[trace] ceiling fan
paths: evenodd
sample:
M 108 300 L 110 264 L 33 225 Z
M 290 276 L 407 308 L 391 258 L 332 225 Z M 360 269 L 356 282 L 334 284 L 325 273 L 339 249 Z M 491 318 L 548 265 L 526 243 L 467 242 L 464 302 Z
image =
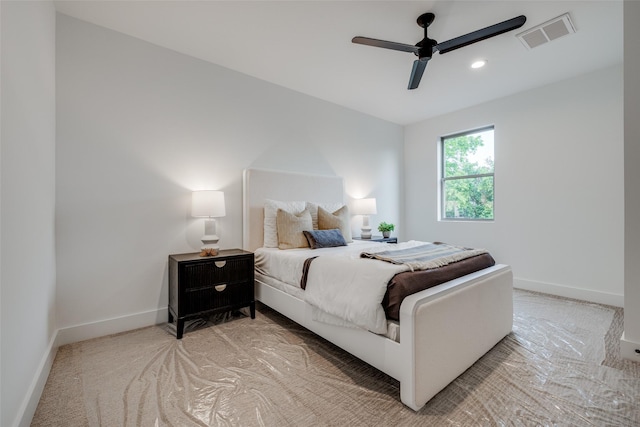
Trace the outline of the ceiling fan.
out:
M 427 29 L 436 16 L 432 13 L 424 13 L 418 17 L 417 22 L 419 26 L 424 28 L 424 38 L 415 45 L 411 45 L 359 36 L 353 38 L 352 41 L 354 43 L 412 53 L 419 57 L 414 61 L 408 86 L 409 90 L 417 88 L 421 79 L 428 62 L 432 58 L 432 54 L 436 52 L 443 54 L 451 51 L 521 27 L 526 21 L 526 17 L 522 15 L 458 37 L 441 43 L 427 37 Z

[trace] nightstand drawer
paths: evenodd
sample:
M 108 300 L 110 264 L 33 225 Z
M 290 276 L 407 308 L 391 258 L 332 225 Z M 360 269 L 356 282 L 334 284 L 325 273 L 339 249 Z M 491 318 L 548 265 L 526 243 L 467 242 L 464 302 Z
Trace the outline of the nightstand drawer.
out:
M 250 278 L 253 267 L 253 262 L 251 258 L 234 258 L 189 264 L 184 265 L 181 279 L 186 290 L 211 286 L 217 284 L 224 284 L 235 283 L 241 281 L 246 281 Z
M 229 308 L 235 307 L 253 299 L 254 288 L 252 282 L 246 281 L 245 282 L 225 283 L 197 288 L 193 287 L 185 290 L 185 297 L 183 301 L 184 306 L 182 308 L 185 312 L 193 314 L 206 311 L 213 309 L 222 310 Z

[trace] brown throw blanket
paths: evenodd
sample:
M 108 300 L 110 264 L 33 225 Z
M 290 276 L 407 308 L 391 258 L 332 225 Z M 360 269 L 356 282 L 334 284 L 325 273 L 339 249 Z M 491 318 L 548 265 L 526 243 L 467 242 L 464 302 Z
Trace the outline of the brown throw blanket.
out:
M 303 290 L 306 289 L 306 285 L 308 277 L 309 269 L 312 261 L 318 257 L 316 256 L 308 258 L 304 260 L 303 269 L 301 280 L 300 282 L 300 286 Z
M 485 249 L 474 249 L 454 246 L 439 242 L 435 242 L 399 250 L 390 250 L 372 253 L 364 252 L 360 255 L 363 258 L 375 259 L 396 264 L 400 264 L 407 265 L 412 271 L 434 269 L 475 256 L 487 253 Z
M 405 297 L 415 293 L 466 275 L 495 265 L 495 261 L 491 255 L 487 253 L 469 258 L 437 268 L 410 272 L 399 273 L 388 283 L 387 290 L 382 303 L 388 319 L 399 320 L 400 306 Z

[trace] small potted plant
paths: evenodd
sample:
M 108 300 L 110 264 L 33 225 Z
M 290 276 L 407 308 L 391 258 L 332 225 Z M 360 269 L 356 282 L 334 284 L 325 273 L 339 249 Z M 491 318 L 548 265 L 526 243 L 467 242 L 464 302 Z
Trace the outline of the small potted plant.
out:
M 384 238 L 386 238 L 390 237 L 390 233 L 394 230 L 395 226 L 391 223 L 381 222 L 378 226 L 378 231 L 382 232 Z

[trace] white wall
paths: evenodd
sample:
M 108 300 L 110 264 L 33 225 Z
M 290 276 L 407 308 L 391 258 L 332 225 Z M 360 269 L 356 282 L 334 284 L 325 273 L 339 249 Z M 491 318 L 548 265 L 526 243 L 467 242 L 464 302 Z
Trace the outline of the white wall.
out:
M 625 209 L 625 218 L 624 225 L 625 239 L 624 246 L 625 250 L 624 287 L 625 296 L 624 309 L 624 332 L 621 344 L 621 352 L 624 358 L 640 361 L 640 338 L 640 225 L 638 221 L 640 217 L 640 144 L 640 48 L 638 42 L 640 38 L 640 29 L 637 24 L 640 17 L 640 2 L 626 0 L 624 4 L 624 113 L 625 120 L 624 136 L 625 191 L 624 195 Z
M 279 87 L 64 15 L 57 15 L 57 145 L 56 170 L 57 292 L 60 344 L 165 320 L 167 297 L 167 254 L 197 251 L 203 231 L 203 221 L 189 217 L 191 190 L 208 188 L 225 191 L 227 215 L 217 223 L 222 248 L 242 247 L 242 170 L 248 166 L 344 176 L 348 193 L 354 197 L 377 196 L 379 214 L 371 219 L 374 224 L 382 220 L 398 222 L 400 216 L 403 131 L 402 127 Z
M 0 195 L 2 206 L 0 245 L 1 357 L 1 418 L 1 426 L 28 425 L 35 410 L 55 353 L 55 250 L 54 227 L 55 192 L 55 12 L 52 2 L 15 2 L 1 1 L 1 63 L 1 164 Z
M 623 219 L 623 126 L 622 65 L 512 96 L 408 126 L 405 130 L 405 230 L 413 238 L 488 248 L 498 262 L 512 265 L 516 287 L 623 306 Z M 495 221 L 489 223 L 445 222 L 437 220 L 437 147 L 440 136 L 491 124 L 495 125 Z
M 2 75 L 2 58 L 0 54 L 0 421 L 1 423 L 3 419 L 2 400 L 2 390 L 1 386 L 2 382 L 2 371 L 3 373 L 2 365 L 2 327 L 1 329 L 2 321 L 2 276 L 1 272 L 2 260 L 2 213 L 2 176 L 1 172 L 2 154 L 2 123 L 3 119 L 2 112 Z M 1 54 L 2 48 L 2 7 L 0 3 L 0 52 Z

